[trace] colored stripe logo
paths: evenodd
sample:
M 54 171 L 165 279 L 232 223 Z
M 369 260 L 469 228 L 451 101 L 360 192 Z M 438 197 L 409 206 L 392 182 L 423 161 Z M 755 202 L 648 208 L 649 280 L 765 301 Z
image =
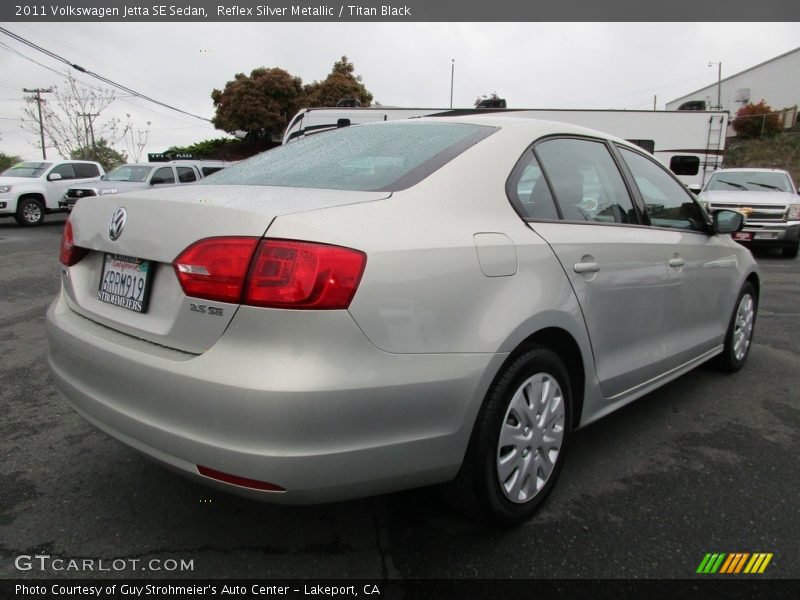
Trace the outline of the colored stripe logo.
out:
M 773 556 L 773 553 L 707 553 L 698 567 L 695 573 L 702 574 L 759 574 L 764 573 Z

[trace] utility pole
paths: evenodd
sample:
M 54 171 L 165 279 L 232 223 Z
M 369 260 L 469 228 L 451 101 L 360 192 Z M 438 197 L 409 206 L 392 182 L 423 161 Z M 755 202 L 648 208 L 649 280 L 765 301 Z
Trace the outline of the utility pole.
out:
M 654 95 L 653 109 L 654 111 L 657 110 L 657 95 Z
M 97 160 L 97 151 L 93 129 L 93 118 L 99 116 L 99 113 L 81 113 L 80 116 L 84 117 L 85 127 L 86 125 L 86 120 L 88 117 L 88 127 L 91 134 L 92 154 L 92 159 Z
M 52 93 L 52 88 L 44 89 L 27 89 L 23 88 L 23 92 L 28 93 L 36 94 L 36 100 L 38 108 L 38 113 L 40 128 L 40 136 L 42 151 L 42 156 L 46 161 L 46 150 L 44 136 L 42 113 L 42 109 L 41 106 L 44 101 L 41 97 L 41 93 Z

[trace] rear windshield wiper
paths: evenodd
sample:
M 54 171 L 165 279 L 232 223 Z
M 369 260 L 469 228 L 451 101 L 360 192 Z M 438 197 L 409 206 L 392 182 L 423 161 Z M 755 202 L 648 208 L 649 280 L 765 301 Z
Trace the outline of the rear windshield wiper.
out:
M 756 185 L 762 187 L 778 191 L 786 191 L 781 188 L 780 187 L 768 184 L 761 183 L 749 181 L 747 183 L 752 185 Z

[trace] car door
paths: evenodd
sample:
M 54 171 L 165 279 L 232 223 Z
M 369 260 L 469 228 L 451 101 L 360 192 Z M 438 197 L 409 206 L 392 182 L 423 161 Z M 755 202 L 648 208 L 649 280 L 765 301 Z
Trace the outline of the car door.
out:
M 663 372 L 664 350 L 661 339 L 668 274 L 661 245 L 650 236 L 647 228 L 640 226 L 640 216 L 609 147 L 604 141 L 590 138 L 559 137 L 538 141 L 527 160 L 541 168 L 545 178 L 532 184 L 530 169 L 521 180 L 519 206 L 530 212 L 527 219 L 531 228 L 548 242 L 561 264 L 579 301 L 591 342 L 597 378 L 604 396 L 614 397 L 654 377 Z M 547 195 L 554 196 L 557 214 L 550 219 L 541 209 L 547 202 Z M 527 188 L 531 188 L 530 198 L 524 198 Z
M 47 173 L 46 178 L 47 182 L 45 187 L 46 191 L 46 201 L 47 207 L 51 209 L 58 208 L 58 202 L 62 199 L 68 188 L 75 185 L 76 175 L 73 163 L 63 163 L 55 166 Z M 61 178 L 52 179 L 53 175 L 57 175 Z
M 684 186 L 658 163 L 642 153 L 626 147 L 617 146 L 624 164 L 634 181 L 634 191 L 641 199 L 651 228 L 650 235 L 661 245 L 667 264 L 670 284 L 667 288 L 664 328 L 662 335 L 664 340 L 666 367 L 675 368 L 710 351 L 721 343 L 727 327 L 733 299 L 730 292 L 737 285 L 738 277 L 736 256 L 728 243 L 720 236 L 713 235 L 700 206 Z

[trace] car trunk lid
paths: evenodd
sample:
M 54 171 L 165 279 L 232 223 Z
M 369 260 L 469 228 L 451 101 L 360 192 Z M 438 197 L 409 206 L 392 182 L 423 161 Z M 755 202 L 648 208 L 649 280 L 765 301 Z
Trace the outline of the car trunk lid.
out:
M 239 304 L 202 300 L 186 297 L 171 263 L 191 244 L 208 237 L 243 236 L 262 237 L 274 219 L 282 215 L 387 198 L 391 193 L 246 186 L 194 185 L 183 187 L 81 199 L 71 216 L 74 245 L 90 250 L 88 255 L 72 267 L 64 267 L 63 284 L 71 308 L 83 316 L 110 328 L 156 344 L 192 353 L 201 353 L 212 346 L 224 332 Z M 111 302 L 120 302 L 106 294 L 100 294 L 102 277 L 110 275 L 108 264 L 133 266 L 136 261 L 148 261 L 139 269 L 147 271 L 149 294 L 141 312 Z M 125 209 L 124 225 L 116 239 L 111 239 L 111 221 L 118 209 Z

